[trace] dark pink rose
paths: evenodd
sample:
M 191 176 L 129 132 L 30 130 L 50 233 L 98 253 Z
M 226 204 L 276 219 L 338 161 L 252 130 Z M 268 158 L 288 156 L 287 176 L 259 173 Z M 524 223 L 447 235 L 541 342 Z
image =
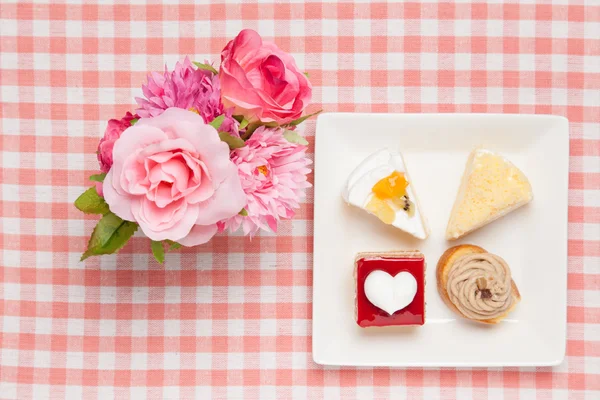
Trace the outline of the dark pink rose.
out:
M 131 119 L 139 119 L 139 115 L 133 115 L 129 112 L 128 112 L 121 120 L 113 119 L 109 120 L 104 136 L 99 143 L 97 155 L 101 171 L 107 173 L 113 165 L 113 148 L 115 141 L 119 138 L 123 131 L 131 126 Z
M 311 99 L 312 93 L 312 86 L 306 77 L 298 68 L 292 56 L 278 48 L 274 43 L 264 42 L 258 33 L 250 29 L 245 29 L 240 32 L 236 38 L 228 43 L 221 53 L 220 75 L 222 102 L 226 108 L 235 107 L 234 115 L 243 115 L 250 121 L 275 122 L 283 124 L 299 118 Z

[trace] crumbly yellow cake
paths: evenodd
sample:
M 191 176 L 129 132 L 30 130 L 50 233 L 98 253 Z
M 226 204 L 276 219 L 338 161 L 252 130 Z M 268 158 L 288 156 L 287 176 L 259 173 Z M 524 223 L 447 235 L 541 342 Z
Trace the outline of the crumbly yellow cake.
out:
M 472 152 L 468 160 L 459 190 L 451 213 L 446 232 L 446 239 L 451 240 L 459 238 L 501 217 L 531 201 L 533 197 L 530 183 L 522 171 L 504 157 L 490 151 L 482 149 L 477 149 Z

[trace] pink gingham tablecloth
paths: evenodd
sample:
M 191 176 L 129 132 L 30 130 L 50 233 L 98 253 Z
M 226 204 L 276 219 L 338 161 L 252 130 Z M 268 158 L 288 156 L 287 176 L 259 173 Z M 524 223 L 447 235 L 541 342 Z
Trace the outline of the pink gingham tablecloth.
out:
M 600 399 L 600 3 L 593 1 L 457 3 L 284 2 L 192 4 L 188 2 L 148 3 L 141 1 L 97 4 L 59 1 L 0 3 L 0 399 L 90 398 L 295 398 L 491 398 Z M 89 184 L 87 177 L 97 171 L 95 150 L 107 120 L 131 111 L 147 71 L 160 70 L 187 55 L 197 60 L 218 59 L 221 48 L 243 28 L 252 28 L 294 54 L 299 65 L 309 73 L 315 90 L 310 111 L 437 112 L 531 113 L 563 115 L 570 120 L 568 315 L 567 357 L 556 368 L 450 369 L 324 368 L 311 361 L 312 234 L 313 226 L 312 189 L 294 220 L 282 223 L 278 234 L 263 234 L 252 240 L 237 235 L 219 236 L 207 245 L 170 254 L 162 267 L 151 258 L 149 242 L 138 236 L 118 255 L 78 262 L 96 219 L 80 214 L 71 203 Z M 315 123 L 311 121 L 304 127 L 312 146 Z

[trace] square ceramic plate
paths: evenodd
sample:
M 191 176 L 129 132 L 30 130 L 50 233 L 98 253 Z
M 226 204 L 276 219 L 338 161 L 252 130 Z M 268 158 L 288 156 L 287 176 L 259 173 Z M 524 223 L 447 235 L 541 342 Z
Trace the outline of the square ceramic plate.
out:
M 558 364 L 564 359 L 566 339 L 568 158 L 569 154 L 568 121 L 563 117 L 536 115 L 451 114 L 373 114 L 331 113 L 322 115 L 317 120 L 315 166 L 313 332 L 313 359 L 320 364 L 363 366 L 452 366 L 461 367 L 484 366 L 537 366 Z M 354 292 L 353 263 L 356 252 L 388 250 L 419 249 L 424 253 L 426 262 L 426 324 L 420 327 L 359 328 L 354 319 Z M 497 325 L 484 326 L 457 317 L 442 302 L 436 288 L 435 269 L 438 259 L 447 248 L 460 243 L 476 244 L 506 259 L 522 295 L 522 301 L 506 320 Z M 522 170 L 530 180 L 535 197 L 531 203 L 457 241 L 447 242 L 443 236 L 469 152 L 478 146 L 501 153 Z M 431 236 L 423 242 L 385 224 L 360 209 L 346 205 L 340 195 L 349 173 L 366 157 L 384 146 L 403 154 L 431 230 Z

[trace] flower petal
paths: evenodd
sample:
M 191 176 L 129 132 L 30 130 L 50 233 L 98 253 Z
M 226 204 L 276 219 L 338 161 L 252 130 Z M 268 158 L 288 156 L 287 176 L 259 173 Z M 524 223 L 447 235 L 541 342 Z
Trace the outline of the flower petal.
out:
M 232 164 L 229 170 L 229 175 L 220 185 L 216 190 L 215 194 L 209 199 L 199 204 L 201 211 L 196 221 L 197 224 L 205 225 L 214 224 L 221 220 L 231 217 L 239 213 L 246 204 L 246 196 L 242 188 L 237 172 L 237 168 Z
M 175 179 L 174 184 L 180 192 L 185 190 L 188 185 L 188 181 L 190 170 L 184 162 L 180 155 L 179 157 L 170 160 L 160 164 L 162 169 L 164 173 L 169 175 Z
M 209 225 L 194 225 L 190 231 L 188 235 L 178 240 L 178 243 L 188 247 L 199 245 L 207 242 L 216 234 L 218 229 L 217 224 L 213 224 Z
M 109 206 L 110 210 L 119 217 L 124 220 L 132 221 L 136 221 L 131 210 L 131 203 L 138 200 L 126 194 L 121 195 L 117 191 L 113 182 L 114 179 L 118 179 L 114 175 L 113 168 L 107 174 L 102 185 L 102 189 L 105 200 Z
M 178 241 L 189 234 L 190 230 L 194 226 L 199 210 L 198 206 L 194 205 L 189 205 L 179 220 L 167 228 L 163 226 L 156 226 L 153 224 L 149 224 L 147 220 L 139 217 L 138 222 L 140 227 L 146 236 L 155 241 L 167 240 Z M 134 210 L 134 215 L 136 211 L 141 212 L 139 208 L 138 210 Z

